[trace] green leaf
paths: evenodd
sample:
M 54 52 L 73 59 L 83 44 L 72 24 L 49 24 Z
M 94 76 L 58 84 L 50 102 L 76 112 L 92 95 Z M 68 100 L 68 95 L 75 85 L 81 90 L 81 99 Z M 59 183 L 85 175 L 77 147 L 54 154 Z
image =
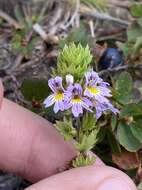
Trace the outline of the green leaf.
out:
M 119 141 L 122 146 L 127 150 L 131 152 L 136 152 L 141 147 L 141 143 L 134 137 L 129 126 L 122 122 L 120 122 L 118 126 L 117 132 L 118 138 Z
M 96 127 L 96 119 L 94 115 L 94 114 L 87 112 L 86 113 L 83 118 L 82 126 L 82 130 L 86 131 L 95 129 Z
M 95 156 L 91 156 L 87 155 L 89 156 L 83 156 L 85 155 L 81 154 L 75 158 L 72 162 L 73 167 L 75 168 L 84 166 L 93 165 L 96 159 Z
M 120 117 L 121 118 L 132 116 L 138 116 L 142 115 L 142 102 L 138 102 L 140 103 L 135 104 L 137 103 L 133 103 L 125 105 L 125 107 L 121 110 Z
M 76 136 L 76 132 L 75 128 L 73 128 L 71 119 L 66 119 L 68 118 L 64 117 L 63 121 L 56 121 L 56 124 L 54 125 L 60 133 L 62 136 L 63 134 L 64 139 L 67 140 L 71 140 Z
M 119 144 L 116 139 L 114 135 L 110 129 L 108 129 L 106 135 L 107 133 L 107 138 L 110 146 L 113 154 L 120 154 L 121 153 L 121 149 Z
M 38 79 L 32 78 L 30 79 L 25 79 L 22 84 L 21 89 L 21 91 L 25 99 L 29 101 L 37 100 L 38 101 L 42 101 L 48 96 L 50 91 L 48 86 L 48 82 L 47 81 L 43 79 Z
M 138 139 L 142 144 L 142 119 L 140 119 L 133 121 L 133 122 L 130 126 L 131 131 L 135 138 Z
M 97 143 L 99 143 L 103 141 L 106 136 L 107 130 L 107 128 L 101 127 L 100 128 L 97 136 L 98 140 Z
M 61 75 L 64 79 L 66 75 L 69 74 L 73 75 L 76 82 L 78 82 L 84 77 L 84 73 L 90 68 L 90 64 L 92 59 L 92 55 L 91 54 L 88 46 L 85 47 L 85 48 L 80 45 L 82 44 L 77 45 L 77 46 L 73 43 L 71 43 L 68 47 L 67 44 L 64 48 L 59 54 L 58 58 L 57 69 L 53 69 L 52 75 L 54 76 Z
M 77 142 L 76 141 L 75 146 L 77 149 L 78 150 L 81 152 L 86 152 L 92 149 L 97 141 L 97 137 L 98 131 L 97 129 L 93 131 L 87 136 L 88 135 L 83 135 L 81 141 L 82 142 Z
M 127 104 L 127 103 L 131 102 L 131 95 L 132 97 L 131 93 L 133 85 L 133 83 L 131 75 L 127 72 L 124 72 L 119 75 L 117 80 L 115 86 L 114 98 L 119 101 L 119 102 L 123 104 Z
M 132 16 L 137 17 L 142 17 L 142 4 L 140 3 L 136 3 L 132 5 L 130 9 L 130 11 L 132 15 Z
M 116 128 L 117 122 L 117 117 L 113 114 L 111 117 L 111 126 L 113 132 Z

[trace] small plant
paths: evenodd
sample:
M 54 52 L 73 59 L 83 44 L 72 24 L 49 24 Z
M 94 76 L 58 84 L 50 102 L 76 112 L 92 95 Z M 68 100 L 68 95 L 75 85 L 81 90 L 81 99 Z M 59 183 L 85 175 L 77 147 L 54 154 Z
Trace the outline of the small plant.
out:
M 63 50 L 59 55 L 57 69 L 53 73 L 53 78 L 49 79 L 48 84 L 52 92 L 44 101 L 45 108 L 52 106 L 55 113 L 62 112 L 68 112 L 62 121 L 56 121 L 55 127 L 59 130 L 66 140 L 76 140 L 74 144 L 76 148 L 80 153 L 78 157 L 74 159 L 72 163 L 74 167 L 93 164 L 95 160 L 94 157 L 89 157 L 88 153 L 94 146 L 98 140 L 97 137 L 99 130 L 99 126 L 97 125 L 97 121 L 105 111 L 109 110 L 115 114 L 120 113 L 110 102 L 108 98 L 112 97 L 109 87 L 109 83 L 103 81 L 96 72 L 91 69 L 89 64 L 90 64 L 92 57 L 89 50 L 88 46 L 84 49 L 79 43 L 78 47 L 72 44 L 70 46 L 66 46 Z M 56 74 L 60 74 L 60 76 L 56 76 Z

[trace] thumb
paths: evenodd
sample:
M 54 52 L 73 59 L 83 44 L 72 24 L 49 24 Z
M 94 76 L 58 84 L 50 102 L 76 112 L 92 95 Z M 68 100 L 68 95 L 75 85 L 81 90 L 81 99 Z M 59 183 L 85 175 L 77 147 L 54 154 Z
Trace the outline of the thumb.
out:
M 27 190 L 42 190 L 46 189 L 51 190 L 57 190 L 55 189 L 62 190 L 75 190 L 79 189 L 84 190 L 107 190 L 111 189 L 120 190 L 136 190 L 136 187 L 133 182 L 127 175 L 120 171 L 114 168 L 105 166 L 89 166 L 87 167 L 83 167 L 69 170 L 59 174 L 52 176 L 37 183 L 26 189 Z

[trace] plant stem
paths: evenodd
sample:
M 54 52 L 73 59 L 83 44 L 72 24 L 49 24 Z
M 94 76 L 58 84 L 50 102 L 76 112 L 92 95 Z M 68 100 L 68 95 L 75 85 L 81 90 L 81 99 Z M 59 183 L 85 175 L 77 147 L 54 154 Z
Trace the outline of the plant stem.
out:
M 80 142 L 80 132 L 81 124 L 80 117 L 77 117 L 76 120 L 77 128 L 76 126 L 77 132 L 77 141 Z

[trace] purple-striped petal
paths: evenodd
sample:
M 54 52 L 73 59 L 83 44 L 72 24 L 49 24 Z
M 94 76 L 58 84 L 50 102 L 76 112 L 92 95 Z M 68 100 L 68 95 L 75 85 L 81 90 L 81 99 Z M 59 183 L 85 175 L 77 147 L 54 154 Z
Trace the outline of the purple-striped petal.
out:
M 54 95 L 51 95 L 49 96 L 45 99 L 43 103 L 45 106 L 45 108 L 49 107 L 54 104 L 55 100 Z
M 81 103 L 74 103 L 72 106 L 72 112 L 74 116 L 74 117 L 78 117 L 79 115 L 83 113 L 83 109 Z
M 59 110 L 59 106 L 58 102 L 55 102 L 54 108 L 53 109 L 54 113 L 57 113 Z
M 58 76 L 56 77 L 53 79 L 54 78 L 49 79 L 48 84 L 52 91 L 56 93 L 60 90 L 64 91 L 62 84 L 62 78 Z

